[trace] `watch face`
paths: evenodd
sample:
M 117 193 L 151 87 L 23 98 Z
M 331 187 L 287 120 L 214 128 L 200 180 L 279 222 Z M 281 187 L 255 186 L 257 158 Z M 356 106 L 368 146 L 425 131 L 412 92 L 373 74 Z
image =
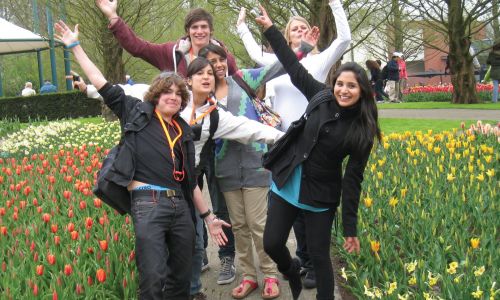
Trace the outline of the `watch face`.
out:
M 201 136 L 202 126 L 202 124 L 195 124 L 190 126 L 193 132 L 194 136 L 193 140 L 195 141 L 199 141 Z

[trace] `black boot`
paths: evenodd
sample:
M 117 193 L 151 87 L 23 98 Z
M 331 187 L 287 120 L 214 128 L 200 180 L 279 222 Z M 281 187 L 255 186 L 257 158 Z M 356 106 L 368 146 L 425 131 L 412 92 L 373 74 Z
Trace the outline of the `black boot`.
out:
M 302 284 L 300 274 L 300 268 L 301 270 L 300 262 L 298 258 L 293 258 L 289 269 L 285 271 L 281 271 L 288 279 L 293 298 L 293 300 L 297 300 L 298 299 L 302 289 Z

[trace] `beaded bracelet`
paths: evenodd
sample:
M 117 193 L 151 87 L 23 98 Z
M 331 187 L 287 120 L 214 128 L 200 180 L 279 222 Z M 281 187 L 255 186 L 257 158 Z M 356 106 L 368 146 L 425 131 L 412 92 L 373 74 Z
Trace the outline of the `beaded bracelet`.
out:
M 70 44 L 65 47 L 66 49 L 70 49 L 76 47 L 78 45 L 80 45 L 80 42 L 78 41 L 76 41 Z

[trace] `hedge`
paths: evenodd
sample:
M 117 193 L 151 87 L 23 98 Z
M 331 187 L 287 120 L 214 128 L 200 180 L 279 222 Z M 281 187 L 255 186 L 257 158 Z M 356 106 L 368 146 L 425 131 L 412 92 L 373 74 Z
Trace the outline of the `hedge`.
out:
M 97 116 L 101 114 L 101 101 L 97 99 L 90 99 L 80 92 L 74 91 L 75 92 L 55 93 L 38 95 L 27 97 L 18 97 L 0 98 L 0 119 L 17 119 L 22 122 L 24 122 L 35 119 L 54 120 L 65 118 L 69 118 L 93 116 Z
M 439 92 L 425 93 L 421 92 L 423 93 L 418 93 L 404 94 L 402 99 L 406 102 L 452 102 L 452 92 Z M 491 101 L 492 97 L 492 92 L 488 91 L 481 91 L 477 93 L 480 102 L 486 102 Z

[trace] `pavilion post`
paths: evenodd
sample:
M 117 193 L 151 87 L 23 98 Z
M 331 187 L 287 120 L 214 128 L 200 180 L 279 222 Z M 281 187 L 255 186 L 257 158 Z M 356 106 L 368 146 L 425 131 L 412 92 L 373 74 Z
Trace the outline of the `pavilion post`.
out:
M 51 11 L 50 2 L 49 2 L 46 7 L 47 21 L 47 25 L 49 37 L 50 54 L 51 70 L 52 80 L 52 84 L 53 84 L 58 88 L 57 76 L 56 63 L 54 40 L 53 23 L 52 13 Z

